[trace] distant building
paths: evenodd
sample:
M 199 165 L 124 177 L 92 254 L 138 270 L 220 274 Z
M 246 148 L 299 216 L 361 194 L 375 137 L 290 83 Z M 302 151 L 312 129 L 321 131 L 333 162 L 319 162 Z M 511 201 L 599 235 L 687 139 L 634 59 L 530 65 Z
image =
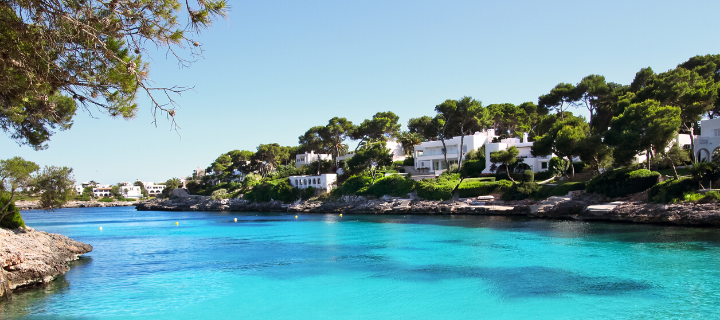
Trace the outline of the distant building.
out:
M 112 187 L 109 185 L 100 185 L 100 186 L 93 188 L 93 190 L 94 196 L 98 198 L 103 197 L 111 197 L 112 195 L 111 191 Z
M 327 174 L 323 174 L 316 176 L 308 176 L 304 175 L 300 176 L 290 176 L 289 179 L 291 185 L 298 188 L 303 189 L 310 187 L 313 187 L 317 189 L 324 190 L 324 192 L 330 192 L 335 186 L 337 179 L 337 174 L 333 173 L 329 173 Z
M 308 165 L 313 162 L 320 160 L 332 160 L 332 155 L 326 154 L 315 154 L 313 150 L 308 153 L 298 154 L 296 156 L 295 165 L 296 163 L 296 168 L 298 168 L 304 165 Z
M 157 185 L 153 183 L 155 182 L 143 182 L 143 184 L 149 196 L 155 196 L 159 194 L 161 194 L 165 187 L 165 185 Z
M 124 197 L 127 198 L 133 198 L 137 199 L 142 197 L 142 190 L 140 186 L 126 185 L 119 187 L 120 194 Z
M 83 191 L 84 191 L 84 187 L 81 185 L 74 185 L 73 188 L 75 192 L 76 195 L 82 195 Z

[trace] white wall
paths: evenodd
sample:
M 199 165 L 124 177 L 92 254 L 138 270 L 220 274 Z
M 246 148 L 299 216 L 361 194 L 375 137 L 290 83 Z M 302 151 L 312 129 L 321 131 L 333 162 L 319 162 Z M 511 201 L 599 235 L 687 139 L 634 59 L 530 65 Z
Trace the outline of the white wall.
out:
M 304 189 L 309 187 L 313 187 L 317 189 L 321 189 L 327 192 L 331 191 L 334 187 L 334 184 L 337 180 L 337 174 L 333 173 L 327 174 L 322 174 L 318 176 L 308 176 L 304 175 L 300 176 L 290 176 L 289 181 L 292 186 L 297 188 Z

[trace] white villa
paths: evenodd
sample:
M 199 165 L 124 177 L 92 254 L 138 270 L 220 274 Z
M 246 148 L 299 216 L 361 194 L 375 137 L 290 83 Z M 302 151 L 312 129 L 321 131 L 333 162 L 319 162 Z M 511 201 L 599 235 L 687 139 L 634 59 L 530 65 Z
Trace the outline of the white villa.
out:
M 694 149 L 693 151 L 698 161 L 711 161 L 712 154 L 720 147 L 720 118 L 715 119 L 703 120 L 700 125 L 701 127 L 701 135 L 695 137 L 694 145 Z
M 414 158 L 415 156 L 415 169 L 419 171 L 434 172 L 441 172 L 447 169 L 445 166 L 443 149 L 443 145 L 441 141 L 429 141 L 423 142 L 415 147 Z M 490 143 L 495 136 L 495 129 L 488 130 L 465 136 L 463 143 L 463 153 L 466 154 L 468 150 L 476 150 L 480 148 L 485 144 Z M 458 163 L 461 136 L 458 136 L 444 141 L 447 148 L 448 163 Z
M 485 147 L 485 152 L 486 166 L 482 173 L 495 173 L 501 164 L 496 164 L 496 168 L 493 168 L 492 163 L 490 160 L 490 153 L 495 151 L 506 150 L 514 145 L 519 150 L 518 158 L 522 158 L 523 162 L 516 166 L 515 171 L 531 170 L 535 172 L 547 171 L 549 165 L 548 162 L 554 155 L 535 157 L 531 154 L 531 149 L 533 142 L 528 141 L 528 134 L 524 132 L 522 140 L 518 138 L 511 138 L 503 139 L 498 143 L 488 143 Z
M 317 176 L 309 176 L 305 175 L 299 176 L 290 176 L 289 179 L 291 185 L 298 188 L 303 189 L 310 187 L 313 187 L 317 189 L 324 190 L 324 192 L 329 192 L 336 186 L 334 186 L 337 179 L 337 174 L 333 173 L 326 174 L 322 174 Z
M 143 184 L 149 196 L 155 196 L 159 194 L 161 194 L 165 187 L 165 185 L 157 185 L 153 182 L 143 182 Z
M 138 199 L 142 197 L 142 191 L 140 186 L 126 185 L 119 187 L 119 191 L 122 196 L 126 198 L 133 198 Z
M 332 155 L 328 154 L 315 154 L 314 151 L 310 151 L 309 153 L 297 154 L 295 164 L 296 162 L 296 168 L 298 168 L 304 165 L 307 165 L 315 161 L 322 160 L 332 160 Z
M 110 185 L 100 185 L 98 186 L 93 188 L 93 193 L 95 197 L 108 197 L 112 196 L 111 192 L 112 186 Z

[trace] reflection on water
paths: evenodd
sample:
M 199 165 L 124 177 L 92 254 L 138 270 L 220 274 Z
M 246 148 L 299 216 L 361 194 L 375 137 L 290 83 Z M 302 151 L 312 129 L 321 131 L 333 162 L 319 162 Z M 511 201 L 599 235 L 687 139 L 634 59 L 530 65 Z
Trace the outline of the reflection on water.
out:
M 42 230 L 61 233 L 94 245 L 94 251 L 76 263 L 65 276 L 39 289 L 19 291 L 10 301 L 0 303 L 0 318 L 159 318 L 163 319 L 282 318 L 302 319 L 369 318 L 531 318 L 576 318 L 579 313 L 586 318 L 642 318 L 649 314 L 662 318 L 687 318 L 687 313 L 713 319 L 720 314 L 713 306 L 720 298 L 720 233 L 717 229 L 543 220 L 496 216 L 435 216 L 313 215 L 259 214 L 185 212 L 139 212 L 126 208 L 59 210 L 58 215 L 35 212 L 25 213 L 27 224 Z

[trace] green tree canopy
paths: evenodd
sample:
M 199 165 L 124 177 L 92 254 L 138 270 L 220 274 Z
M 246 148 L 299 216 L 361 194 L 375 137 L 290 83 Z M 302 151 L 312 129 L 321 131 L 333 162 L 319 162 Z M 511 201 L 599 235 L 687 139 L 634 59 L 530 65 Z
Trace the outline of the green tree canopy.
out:
M 514 164 L 517 160 L 517 156 L 519 155 L 519 151 L 516 146 L 512 146 L 505 150 L 500 150 L 491 152 L 490 159 L 492 163 L 500 163 L 505 165 L 507 175 L 509 180 L 511 180 L 514 184 L 514 180 L 510 174 L 510 165 Z
M 141 90 L 150 95 L 154 116 L 158 110 L 168 115 L 174 121 L 175 110 L 170 99 L 168 103 L 157 99 L 153 92 L 178 93 L 188 89 L 180 87 L 157 87 L 149 80 L 146 44 L 166 49 L 168 54 L 176 56 L 183 66 L 191 62 L 182 56 L 180 48 L 187 46 L 192 57 L 200 57 L 202 52 L 200 43 L 193 39 L 200 29 L 209 26 L 215 18 L 225 16 L 226 4 L 225 0 L 207 0 L 190 3 L 173 0 L 156 2 L 125 0 L 101 1 L 94 0 L 72 1 L 7 0 L 0 3 L 0 127 L 19 143 L 42 149 L 47 147 L 47 142 L 56 129 L 63 130 L 70 128 L 77 103 L 88 111 L 96 109 L 113 117 L 133 118 L 137 112 L 136 93 Z M 188 23 L 183 26 L 178 21 L 179 15 L 187 15 Z
M 360 173 L 363 171 L 368 170 L 372 178 L 372 183 L 374 183 L 378 167 L 384 167 L 392 164 L 392 157 L 389 149 L 387 149 L 384 142 L 377 142 L 357 151 L 354 156 L 347 160 L 347 163 L 350 170 L 350 174 L 353 175 Z
M 397 138 L 399 134 L 401 126 L 399 123 L 399 116 L 390 111 L 385 112 L 378 112 L 370 119 L 365 120 L 351 132 L 350 137 L 354 140 L 361 140 L 357 147 L 359 148 L 366 141 L 374 142 L 391 138 Z

